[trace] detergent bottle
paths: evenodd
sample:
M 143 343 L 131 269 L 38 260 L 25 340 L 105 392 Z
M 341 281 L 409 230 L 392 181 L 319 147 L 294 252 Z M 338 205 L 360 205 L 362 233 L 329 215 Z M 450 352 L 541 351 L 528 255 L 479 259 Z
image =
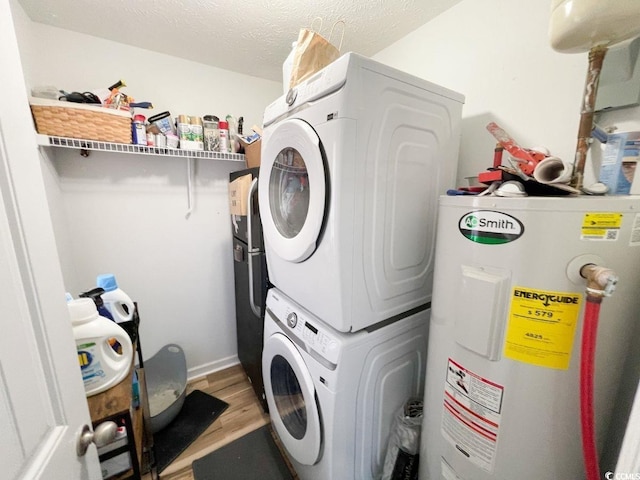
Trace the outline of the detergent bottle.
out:
M 92 396 L 110 388 L 120 382 L 128 373 L 131 366 L 133 351 L 131 339 L 124 329 L 112 321 L 99 315 L 97 308 L 93 300 L 89 298 L 78 298 L 67 303 L 73 330 L 86 396 Z M 115 339 L 121 346 L 122 354 L 115 352 L 109 343 L 109 339 Z
M 80 294 L 78 298 L 89 298 L 93 300 L 96 306 L 99 315 L 112 321 L 115 321 L 110 311 L 105 307 L 104 302 L 102 298 L 102 294 L 104 294 L 104 289 L 100 287 L 96 287 L 96 288 Z M 118 353 L 122 353 L 122 347 L 116 339 L 112 338 L 108 340 L 113 349 Z
M 113 321 L 115 321 L 113 316 L 109 310 L 105 307 L 102 295 L 106 292 L 102 287 L 97 287 L 86 292 L 79 294 L 79 298 L 90 298 L 94 301 L 99 315 Z
M 104 292 L 101 296 L 104 304 L 111 314 L 114 320 L 118 323 L 132 320 L 134 315 L 135 305 L 129 296 L 119 288 L 114 275 L 112 274 L 102 274 L 97 276 L 97 286 L 103 288 Z

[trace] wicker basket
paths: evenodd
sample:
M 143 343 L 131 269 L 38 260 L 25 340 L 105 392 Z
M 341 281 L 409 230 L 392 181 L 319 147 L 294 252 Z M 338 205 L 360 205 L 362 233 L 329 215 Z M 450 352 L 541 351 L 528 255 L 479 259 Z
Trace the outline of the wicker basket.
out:
M 30 105 L 38 133 L 47 135 L 119 143 L 130 144 L 132 139 L 131 128 L 131 112 L 111 109 L 98 106 L 35 98 L 30 98 Z

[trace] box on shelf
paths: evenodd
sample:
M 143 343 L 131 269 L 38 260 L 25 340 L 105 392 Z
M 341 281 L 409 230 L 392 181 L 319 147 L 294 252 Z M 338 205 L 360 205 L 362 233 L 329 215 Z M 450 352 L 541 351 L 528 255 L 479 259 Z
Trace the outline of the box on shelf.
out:
M 46 135 L 108 142 L 130 144 L 132 136 L 131 123 L 131 112 L 107 108 L 97 105 L 85 104 L 31 97 L 29 101 L 37 132 Z
M 260 138 L 250 143 L 246 143 L 241 137 L 240 142 L 244 148 L 245 152 L 245 159 L 247 168 L 259 167 L 261 162 L 261 146 L 262 142 Z

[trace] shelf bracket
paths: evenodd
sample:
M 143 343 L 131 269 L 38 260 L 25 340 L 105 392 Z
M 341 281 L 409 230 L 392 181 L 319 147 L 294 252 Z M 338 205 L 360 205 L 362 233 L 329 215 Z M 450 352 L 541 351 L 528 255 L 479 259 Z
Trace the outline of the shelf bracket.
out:
M 194 187 L 193 182 L 193 166 L 194 158 L 193 156 L 186 157 L 187 165 L 187 211 L 184 218 L 188 220 L 193 210 L 194 199 L 193 196 L 193 191 Z

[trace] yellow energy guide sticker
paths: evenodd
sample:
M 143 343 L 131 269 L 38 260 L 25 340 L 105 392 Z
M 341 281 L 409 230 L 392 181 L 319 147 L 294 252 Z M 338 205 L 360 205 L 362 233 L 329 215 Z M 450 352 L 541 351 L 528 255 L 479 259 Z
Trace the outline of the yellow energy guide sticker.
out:
M 586 240 L 603 240 L 614 241 L 618 239 L 618 235 L 621 227 L 623 214 L 615 212 L 589 212 L 584 215 L 581 231 L 581 239 Z
M 583 295 L 573 292 L 556 292 L 530 289 L 516 286 L 513 290 L 504 350 L 505 357 L 533 365 L 557 369 L 568 369 Z

